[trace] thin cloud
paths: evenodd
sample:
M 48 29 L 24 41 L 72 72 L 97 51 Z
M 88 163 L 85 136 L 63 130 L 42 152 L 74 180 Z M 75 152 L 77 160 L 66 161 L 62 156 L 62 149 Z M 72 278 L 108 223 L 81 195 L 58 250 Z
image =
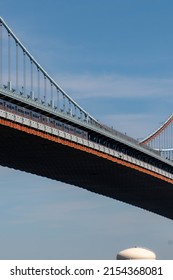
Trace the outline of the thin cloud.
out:
M 87 75 L 79 74 L 70 75 L 72 74 L 67 74 L 63 75 L 57 77 L 56 81 L 61 81 L 61 87 L 65 88 L 65 89 L 69 94 L 71 93 L 75 99 L 87 98 L 100 97 L 112 97 L 119 98 L 117 97 L 126 98 L 124 97 L 133 98 L 151 97 L 168 96 L 172 96 L 173 86 L 173 79 L 165 78 L 151 78 L 129 77 L 114 74 L 108 75 L 93 75 L 85 74 Z
M 104 115 L 103 120 L 106 123 L 111 126 L 115 129 L 122 132 L 123 133 L 138 139 L 139 141 L 143 138 L 144 138 L 148 135 L 158 127 L 160 126 L 158 116 L 155 114 L 147 114 L 143 113 L 139 114 L 132 114 L 126 113 L 128 114 L 110 114 Z
M 88 75 L 77 74 L 72 75 L 68 74 L 69 75 L 62 75 L 59 79 L 63 88 L 65 88 L 66 92 L 79 103 L 87 104 L 88 108 L 92 107 L 92 102 L 98 100 L 98 104 L 96 112 L 98 120 L 102 122 L 114 127 L 115 129 L 135 138 L 143 138 L 159 127 L 161 122 L 167 119 L 172 112 L 172 105 L 173 100 L 172 96 L 173 88 L 173 79 L 163 78 L 128 77 L 114 74 L 108 75 Z M 102 105 L 105 97 L 107 101 L 107 114 Z M 140 108 L 132 106 L 137 100 L 141 103 Z M 113 113 L 112 104 L 113 101 L 118 107 L 118 111 L 115 105 L 115 111 Z M 127 106 L 126 102 L 126 98 L 131 103 L 127 103 L 132 107 Z M 125 101 L 117 103 L 115 99 Z M 99 97 L 101 102 L 99 104 Z M 142 111 L 140 113 L 141 107 Z

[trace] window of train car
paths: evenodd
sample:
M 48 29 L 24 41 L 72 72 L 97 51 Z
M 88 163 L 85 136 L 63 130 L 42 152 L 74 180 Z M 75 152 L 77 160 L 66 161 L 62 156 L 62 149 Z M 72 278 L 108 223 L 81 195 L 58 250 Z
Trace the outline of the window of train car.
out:
M 42 114 L 41 117 L 42 122 L 46 122 L 47 121 L 46 116 L 45 118 Z
M 64 129 L 67 131 L 69 131 L 69 126 L 68 125 L 64 125 Z
M 20 109 L 22 108 L 17 108 L 17 110 L 20 114 L 24 114 L 24 110 Z
M 72 126 L 70 126 L 70 132 L 74 133 L 72 132 L 74 132 L 74 127 Z
M 32 117 L 36 119 L 39 119 L 39 114 L 35 113 L 32 113 Z
M 64 125 L 60 122 L 58 121 L 57 120 L 55 124 L 57 124 L 55 125 L 62 128 L 63 126 Z
M 83 136 L 86 140 L 88 137 L 88 136 L 87 132 L 83 131 Z
M 15 110 L 15 106 L 11 104 L 7 104 L 7 108 L 9 108 L 11 110 Z
M 55 120 L 51 119 L 49 119 L 49 123 L 54 124 L 55 124 Z
M 30 115 L 30 111 L 25 110 L 25 115 L 28 116 Z
M 76 129 L 76 134 L 81 135 L 82 133 L 82 131 L 78 129 Z

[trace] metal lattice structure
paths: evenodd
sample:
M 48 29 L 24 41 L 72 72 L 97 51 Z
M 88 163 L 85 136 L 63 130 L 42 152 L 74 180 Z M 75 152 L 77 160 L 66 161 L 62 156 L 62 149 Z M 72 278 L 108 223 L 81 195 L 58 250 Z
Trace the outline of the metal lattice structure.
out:
M 141 143 L 146 145 L 155 150 L 160 152 L 161 156 L 166 159 L 173 161 L 173 115 L 171 115 L 159 128 L 147 137 L 144 139 L 143 139 Z
M 36 101 L 36 102 L 49 107 L 57 111 L 70 116 L 76 119 L 89 124 L 97 125 L 97 120 L 95 119 L 75 102 L 49 75 L 41 66 L 25 47 L 1 17 L 0 18 L 0 88 L 6 88 L 11 91 L 28 99 Z

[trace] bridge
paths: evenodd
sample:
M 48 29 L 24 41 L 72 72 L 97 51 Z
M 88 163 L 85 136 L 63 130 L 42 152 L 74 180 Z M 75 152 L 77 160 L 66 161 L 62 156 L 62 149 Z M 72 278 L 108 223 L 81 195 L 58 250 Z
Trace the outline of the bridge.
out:
M 0 136 L 0 165 L 39 175 L 70 184 L 113 198 L 150 211 L 168 218 L 173 219 L 173 158 L 172 154 L 173 148 L 171 136 L 173 116 L 168 119 L 160 128 L 144 140 L 140 142 L 99 122 L 75 102 L 49 75 L 41 66 L 21 42 L 2 18 L 0 18 Z

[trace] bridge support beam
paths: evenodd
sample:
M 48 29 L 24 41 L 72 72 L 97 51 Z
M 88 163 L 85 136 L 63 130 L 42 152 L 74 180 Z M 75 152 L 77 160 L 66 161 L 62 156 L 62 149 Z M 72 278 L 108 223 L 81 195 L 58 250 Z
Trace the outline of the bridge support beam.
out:
M 133 168 L 123 165 L 118 162 L 114 162 L 110 159 L 99 156 L 99 153 L 95 154 L 86 149 L 78 149 L 77 146 L 69 141 L 62 141 L 62 139 L 56 137 L 56 141 L 43 137 L 42 133 L 37 131 L 38 135 L 34 135 L 29 127 L 24 132 L 19 129 L 10 127 L 8 123 L 4 122 L 0 127 L 0 163 L 1 165 L 46 177 L 80 187 L 96 193 L 104 195 L 142 208 L 172 219 L 173 219 L 173 186 L 169 183 Z

